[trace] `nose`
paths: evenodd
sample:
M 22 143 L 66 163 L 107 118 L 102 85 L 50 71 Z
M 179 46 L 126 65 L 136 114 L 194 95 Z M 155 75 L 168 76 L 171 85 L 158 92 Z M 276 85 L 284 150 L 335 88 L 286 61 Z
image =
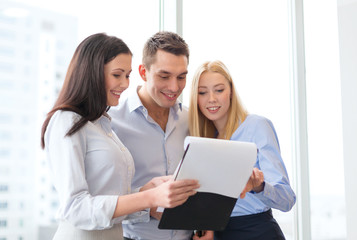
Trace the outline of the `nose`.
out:
M 120 87 L 126 88 L 125 89 L 129 87 L 129 78 L 125 77 L 126 78 L 122 81 L 121 82 Z
M 211 103 L 212 102 L 216 102 L 216 98 L 214 93 L 211 91 L 209 93 L 209 102 Z
M 179 87 L 178 80 L 174 79 L 171 79 L 168 84 L 168 90 L 170 90 L 172 92 L 177 92 L 179 91 Z

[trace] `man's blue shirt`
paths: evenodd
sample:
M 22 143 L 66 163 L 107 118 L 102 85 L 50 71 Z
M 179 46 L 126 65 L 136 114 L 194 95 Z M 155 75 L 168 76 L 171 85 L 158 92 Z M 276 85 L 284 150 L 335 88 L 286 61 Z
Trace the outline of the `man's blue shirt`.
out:
M 168 120 L 165 131 L 150 117 L 147 110 L 143 105 L 137 93 L 137 92 L 120 103 L 118 107 L 113 108 L 108 112 L 112 118 L 112 128 L 122 142 L 129 150 L 133 157 L 135 166 L 135 174 L 131 184 L 133 189 L 143 186 L 154 177 L 173 174 L 184 153 L 184 140 L 188 133 L 188 114 L 186 109 L 178 102 L 170 109 Z M 158 229 L 158 220 L 148 217 L 145 222 L 135 221 L 134 217 L 132 221 L 125 222 L 131 224 L 123 224 L 124 236 L 133 239 L 145 239 L 166 240 L 170 239 L 179 240 L 189 239 L 193 231 L 162 230 Z

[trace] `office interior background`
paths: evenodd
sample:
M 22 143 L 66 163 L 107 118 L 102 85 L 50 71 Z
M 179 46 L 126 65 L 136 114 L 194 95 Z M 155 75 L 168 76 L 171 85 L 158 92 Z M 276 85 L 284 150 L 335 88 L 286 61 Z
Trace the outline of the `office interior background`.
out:
M 357 239 L 357 191 L 356 185 L 357 154 L 354 150 L 357 144 L 357 98 L 357 0 L 230 0 L 103 0 L 99 1 L 81 0 L 74 1 L 66 0 L 0 0 L 0 240 L 15 240 L 50 239 L 56 228 L 55 212 L 58 206 L 56 193 L 52 186 L 43 152 L 40 148 L 40 128 L 46 114 L 52 106 L 62 85 L 68 65 L 76 47 L 84 38 L 94 33 L 103 32 L 122 38 L 129 46 L 134 54 L 130 87 L 121 99 L 132 93 L 141 82 L 137 70 L 141 60 L 141 51 L 146 39 L 159 30 L 173 31 L 181 34 L 189 45 L 191 52 L 186 89 L 182 95 L 183 104 L 188 105 L 190 85 L 194 71 L 203 61 L 218 59 L 223 61 L 230 70 L 241 98 L 249 112 L 265 116 L 272 120 L 278 133 L 282 155 L 289 173 L 291 183 L 297 195 L 297 202 L 292 211 L 285 213 L 273 211 L 288 240 L 328 240 Z

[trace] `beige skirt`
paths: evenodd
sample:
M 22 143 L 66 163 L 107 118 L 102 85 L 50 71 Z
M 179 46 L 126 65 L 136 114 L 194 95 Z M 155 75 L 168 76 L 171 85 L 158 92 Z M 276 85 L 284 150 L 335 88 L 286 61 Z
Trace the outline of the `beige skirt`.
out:
M 112 228 L 103 230 L 82 230 L 75 227 L 69 223 L 63 221 L 61 222 L 60 222 L 57 230 L 53 238 L 53 240 L 123 240 L 123 232 L 121 223 L 119 224 L 115 224 Z

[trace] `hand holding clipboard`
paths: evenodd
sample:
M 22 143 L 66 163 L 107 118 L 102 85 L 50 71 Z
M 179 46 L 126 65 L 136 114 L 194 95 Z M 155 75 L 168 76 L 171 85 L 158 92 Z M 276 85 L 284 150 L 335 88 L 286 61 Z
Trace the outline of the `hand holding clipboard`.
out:
M 232 210 L 240 194 L 243 190 L 250 176 L 257 157 L 257 149 L 254 143 L 195 137 L 186 137 L 184 145 L 186 149 L 184 156 L 179 165 L 175 174 L 175 179 L 198 179 L 200 186 L 196 195 L 190 197 L 184 204 L 174 208 L 164 210 L 162 217 L 159 224 L 159 229 L 180 229 L 193 230 L 197 229 L 214 230 L 223 230 L 228 222 Z

